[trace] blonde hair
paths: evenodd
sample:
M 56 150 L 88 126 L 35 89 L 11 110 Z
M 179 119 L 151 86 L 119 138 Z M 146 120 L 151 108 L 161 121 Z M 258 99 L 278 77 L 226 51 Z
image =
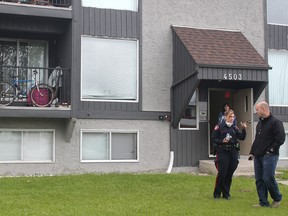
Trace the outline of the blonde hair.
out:
M 226 118 L 230 116 L 231 114 L 235 114 L 233 110 L 232 109 L 228 109 L 230 110 L 227 110 L 224 114 Z

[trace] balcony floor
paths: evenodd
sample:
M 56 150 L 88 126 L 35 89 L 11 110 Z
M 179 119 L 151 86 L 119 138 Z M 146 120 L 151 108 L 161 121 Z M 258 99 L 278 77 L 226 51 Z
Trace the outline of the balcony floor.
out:
M 42 107 L 22 106 L 1 106 L 0 109 L 0 117 L 5 118 L 15 117 L 20 118 L 58 118 L 67 119 L 71 118 L 71 106 L 67 107 L 68 106 L 61 106 L 57 107 L 53 106 L 49 107 Z

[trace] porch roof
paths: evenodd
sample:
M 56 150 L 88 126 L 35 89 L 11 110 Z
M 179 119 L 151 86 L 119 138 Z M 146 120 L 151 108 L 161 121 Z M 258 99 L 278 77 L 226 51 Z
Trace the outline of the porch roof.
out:
M 192 57 L 198 65 L 215 66 L 235 67 L 264 68 L 268 69 L 270 67 L 262 57 L 247 39 L 240 31 L 224 30 L 204 29 L 183 27 L 179 27 L 173 26 L 173 29 L 180 39 Z
M 268 82 L 268 70 L 270 67 L 265 60 L 257 51 L 248 40 L 240 31 L 230 30 L 224 30 L 206 29 L 172 26 L 173 42 L 173 83 L 171 89 L 172 98 L 171 103 L 171 125 L 176 128 L 195 90 L 201 82 L 206 82 L 210 84 L 214 81 L 213 85 L 224 88 L 253 88 L 254 102 L 258 98 Z

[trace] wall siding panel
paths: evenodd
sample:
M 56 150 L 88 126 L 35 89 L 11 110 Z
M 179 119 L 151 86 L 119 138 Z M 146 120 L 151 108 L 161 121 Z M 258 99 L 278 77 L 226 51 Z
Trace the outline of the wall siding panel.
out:
M 207 142 L 207 136 L 206 132 L 208 129 L 208 123 L 199 123 L 199 130 L 185 130 L 171 129 L 171 146 L 172 152 L 173 150 L 175 154 L 174 163 L 173 167 L 177 167 L 198 166 L 200 161 L 198 160 L 209 159 L 207 152 L 208 152 L 208 146 L 202 144 Z
M 82 31 L 84 34 L 91 35 L 103 36 L 112 37 L 135 38 L 139 38 L 140 33 L 139 30 L 139 12 L 112 10 L 108 9 L 88 8 L 84 7 L 82 17 L 82 23 L 83 28 Z
M 288 26 L 284 26 L 268 24 L 268 40 L 269 38 L 268 44 L 268 48 L 271 49 L 288 49 L 288 44 L 287 40 L 288 32 Z
M 82 7 L 82 34 L 102 37 L 125 38 L 130 38 L 139 39 L 140 35 L 139 18 L 140 14 L 139 12 L 104 9 L 92 8 L 86 7 Z M 85 101 L 81 101 L 78 104 L 78 109 L 79 111 L 77 115 L 81 117 L 89 116 L 93 118 L 95 111 L 99 111 L 103 112 L 103 116 L 108 116 L 111 114 L 105 112 L 120 111 L 139 111 L 140 107 L 139 102 L 134 102 L 130 103 L 126 102 L 117 102 Z
M 68 22 L 70 22 L 69 20 L 65 20 L 54 18 L 47 19 L 39 17 L 37 17 L 37 19 L 29 17 L 20 17 L 16 16 L 12 17 L 5 15 L 0 14 L 0 30 L 2 31 L 6 30 L 7 31 L 12 31 L 31 32 L 36 33 L 57 34 L 64 34 L 67 27 Z

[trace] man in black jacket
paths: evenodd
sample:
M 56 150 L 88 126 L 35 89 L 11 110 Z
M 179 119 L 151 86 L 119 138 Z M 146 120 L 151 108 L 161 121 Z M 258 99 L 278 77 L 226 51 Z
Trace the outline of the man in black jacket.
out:
M 272 115 L 269 109 L 269 105 L 263 101 L 256 104 L 256 112 L 260 119 L 256 127 L 256 132 L 255 139 L 252 145 L 250 152 L 249 158 L 250 160 L 254 159 L 254 168 L 256 184 L 256 187 L 259 199 L 259 205 L 254 206 L 271 207 L 278 207 L 282 199 L 282 194 L 280 193 L 278 185 L 275 179 L 275 172 L 279 156 L 279 149 L 281 145 L 285 142 L 285 131 L 283 125 L 283 123 Z M 268 200 L 268 191 L 273 201 L 271 205 Z

